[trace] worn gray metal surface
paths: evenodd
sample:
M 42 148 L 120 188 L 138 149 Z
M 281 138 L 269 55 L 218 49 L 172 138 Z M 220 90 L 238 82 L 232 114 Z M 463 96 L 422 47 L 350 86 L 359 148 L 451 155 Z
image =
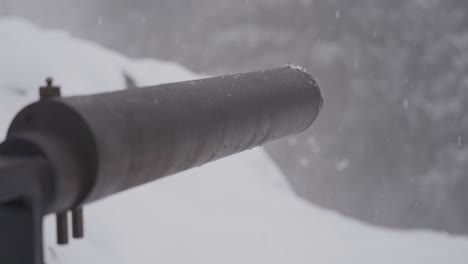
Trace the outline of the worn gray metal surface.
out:
M 55 188 L 55 203 L 49 208 L 49 212 L 62 210 L 78 204 L 96 200 L 120 191 L 161 178 L 265 143 L 269 141 L 300 132 L 310 126 L 320 110 L 322 99 L 317 84 L 307 72 L 287 67 L 265 71 L 233 75 L 92 95 L 40 101 L 22 110 L 14 120 L 8 132 L 8 138 L 19 137 L 29 139 L 45 152 L 57 174 Z
M 217 77 L 92 95 L 63 98 L 51 98 L 34 103 L 21 110 L 10 125 L 6 141 L 0 147 L 0 157 L 10 158 L 12 153 L 24 157 L 28 153 L 39 160 L 42 167 L 39 178 L 30 177 L 30 188 L 41 195 L 35 195 L 25 192 L 24 196 L 9 196 L 8 185 L 15 186 L 15 178 L 10 174 L 22 172 L 20 168 L 8 166 L 0 169 L 0 174 L 9 174 L 0 190 L 0 214 L 12 215 L 11 206 L 25 200 L 35 201 L 30 208 L 34 216 L 34 227 L 40 226 L 41 217 L 47 213 L 58 213 L 59 241 L 66 243 L 67 239 L 66 211 L 73 210 L 73 237 L 83 237 L 81 206 L 85 204 L 133 187 L 240 152 L 289 135 L 299 133 L 310 126 L 320 111 L 322 104 L 322 98 L 317 84 L 310 74 L 293 67 L 284 67 L 270 70 Z M 37 239 L 40 230 L 30 235 Z M 50 94 L 47 88 L 40 94 Z M 59 93 L 57 89 L 50 92 Z

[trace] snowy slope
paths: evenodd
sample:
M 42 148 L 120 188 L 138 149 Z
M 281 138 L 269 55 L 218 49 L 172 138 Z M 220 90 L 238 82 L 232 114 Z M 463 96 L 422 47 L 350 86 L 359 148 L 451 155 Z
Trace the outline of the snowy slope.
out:
M 279 171 L 261 149 L 255 149 L 118 195 L 86 207 L 86 239 L 73 242 L 68 247 L 58 247 L 54 242 L 53 218 L 46 218 L 45 251 L 47 263 L 114 263 L 344 263 L 468 263 L 468 239 L 423 231 L 413 232 L 399 232 L 372 227 L 307 204 L 294 196 Z M 135 61 L 88 42 L 76 39 L 65 33 L 49 31 L 38 28 L 20 19 L 9 18 L 0 20 L 0 127 L 3 132 L 14 114 L 22 105 L 37 98 L 37 85 L 43 82 L 45 76 L 53 76 L 62 86 L 65 94 L 89 93 L 124 88 L 122 70 L 134 76 L 139 85 L 143 85 L 194 78 L 194 74 L 175 64 L 153 60 Z

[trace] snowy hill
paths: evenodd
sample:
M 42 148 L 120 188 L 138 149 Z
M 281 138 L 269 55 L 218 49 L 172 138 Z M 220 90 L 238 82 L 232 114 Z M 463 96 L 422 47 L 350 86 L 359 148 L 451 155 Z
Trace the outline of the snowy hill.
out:
M 294 196 L 277 168 L 261 149 L 255 149 L 118 195 L 85 207 L 86 233 L 85 239 L 71 242 L 70 246 L 62 247 L 55 245 L 55 234 L 53 218 L 47 217 L 45 227 L 45 252 L 47 263 L 55 264 L 92 263 L 204 263 L 373 263 L 468 263 L 468 238 L 458 238 L 426 231 L 404 232 L 381 229 L 369 226 L 328 211 L 311 206 Z M 135 61 L 91 43 L 74 38 L 65 33 L 40 29 L 19 18 L 0 19 L 0 106 L 0 128 L 3 132 L 16 111 L 25 104 L 37 98 L 37 85 L 43 83 L 46 76 L 53 76 L 62 87 L 65 95 L 121 89 L 125 86 L 122 72 L 126 72 L 135 78 L 138 85 L 143 85 L 188 79 L 198 77 L 184 68 L 171 63 L 153 60 Z

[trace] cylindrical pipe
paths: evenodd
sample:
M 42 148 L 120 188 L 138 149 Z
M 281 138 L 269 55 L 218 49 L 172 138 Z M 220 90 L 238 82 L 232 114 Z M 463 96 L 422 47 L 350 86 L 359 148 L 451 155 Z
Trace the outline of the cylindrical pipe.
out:
M 99 199 L 117 192 L 167 176 L 262 144 L 266 142 L 301 132 L 312 124 L 322 106 L 322 98 L 317 84 L 310 74 L 290 66 L 265 71 L 231 75 L 93 95 L 48 100 L 30 105 L 19 113 L 10 127 L 8 136 L 26 138 L 36 143 L 50 159 L 57 172 L 55 204 L 50 207 L 52 211 Z

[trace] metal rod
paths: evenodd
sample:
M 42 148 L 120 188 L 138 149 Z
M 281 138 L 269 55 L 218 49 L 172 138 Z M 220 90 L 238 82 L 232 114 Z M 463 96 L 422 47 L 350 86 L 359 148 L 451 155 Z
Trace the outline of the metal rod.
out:
M 79 208 L 74 208 L 72 211 L 72 228 L 73 238 L 83 238 L 84 234 L 83 212 L 83 211 L 82 207 L 77 207 Z
M 56 214 L 56 218 L 57 238 L 57 242 L 59 245 L 63 245 L 68 244 L 68 222 L 67 211 Z

